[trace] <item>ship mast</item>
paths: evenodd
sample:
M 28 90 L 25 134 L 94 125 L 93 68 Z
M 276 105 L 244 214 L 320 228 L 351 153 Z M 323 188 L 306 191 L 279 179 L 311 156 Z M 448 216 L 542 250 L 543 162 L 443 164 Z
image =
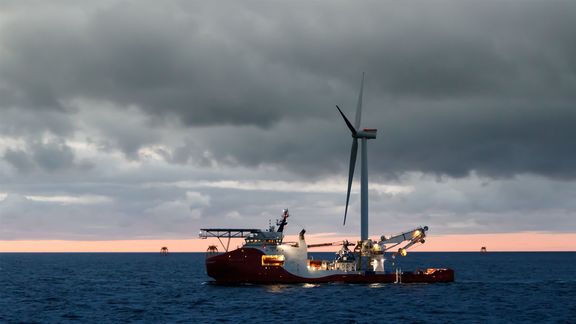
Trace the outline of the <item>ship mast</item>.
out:
M 361 241 L 364 241 L 368 239 L 368 209 L 368 178 L 367 143 L 368 139 L 376 139 L 377 129 L 363 129 L 359 131 L 361 120 L 362 103 L 364 80 L 364 74 L 363 72 L 360 89 L 354 125 L 351 124 L 340 108 L 336 106 L 351 132 L 353 139 L 350 158 L 348 184 L 344 222 L 345 225 L 349 202 L 351 188 L 355 167 L 358 148 L 358 140 L 361 139 L 361 189 L 360 193 L 361 203 Z
M 282 233 L 285 225 L 287 225 L 287 219 L 289 216 L 289 214 L 288 209 L 284 209 L 281 217 L 282 218 L 277 221 L 278 228 L 277 231 L 278 232 Z

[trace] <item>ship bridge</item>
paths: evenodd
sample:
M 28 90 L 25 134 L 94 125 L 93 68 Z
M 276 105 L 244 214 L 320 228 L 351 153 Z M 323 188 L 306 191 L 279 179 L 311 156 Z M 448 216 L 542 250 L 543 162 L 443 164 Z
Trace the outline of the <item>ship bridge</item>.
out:
M 261 231 L 256 233 L 251 233 L 245 238 L 246 246 L 255 246 L 255 245 L 259 246 L 269 244 L 277 245 L 282 243 L 283 237 L 283 232 L 269 232 Z
M 213 237 L 218 239 L 226 252 L 228 252 L 230 240 L 233 238 L 245 238 L 245 246 L 260 246 L 268 244 L 276 245 L 282 243 L 283 237 L 283 232 L 267 231 L 263 231 L 259 229 L 249 229 L 227 228 L 206 228 L 200 230 L 199 238 L 204 239 Z M 226 239 L 226 244 L 221 240 Z
M 288 209 L 284 209 L 281 217 L 275 224 L 279 227 L 276 229 L 271 223 L 267 231 L 263 231 L 259 229 L 225 228 L 209 228 L 201 229 L 199 235 L 202 240 L 211 237 L 219 238 L 218 239 L 225 250 L 228 253 L 230 240 L 233 238 L 245 238 L 245 246 L 260 246 L 269 244 L 274 245 L 281 244 L 284 236 L 283 233 L 284 228 L 287 223 L 287 219 L 289 216 Z M 222 242 L 222 238 L 227 239 L 226 245 Z

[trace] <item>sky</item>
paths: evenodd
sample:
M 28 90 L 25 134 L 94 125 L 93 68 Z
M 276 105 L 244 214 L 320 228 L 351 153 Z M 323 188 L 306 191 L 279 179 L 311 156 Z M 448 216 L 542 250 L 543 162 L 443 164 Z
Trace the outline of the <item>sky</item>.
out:
M 468 249 L 477 250 L 481 244 L 503 250 L 533 249 L 576 250 L 576 41 L 576 2 L 572 1 L 267 1 L 25 1 L 0 0 L 0 251 L 40 250 L 46 244 L 55 244 L 62 250 L 115 250 L 114 244 L 139 252 L 144 243 L 181 242 L 183 250 L 205 250 L 195 238 L 201 227 L 265 228 L 287 208 L 291 211 L 287 231 L 292 236 L 304 228 L 315 238 L 356 238 L 360 233 L 359 164 L 345 227 L 343 223 L 351 135 L 334 105 L 339 105 L 353 121 L 362 72 L 366 73 L 361 127 L 379 129 L 377 138 L 368 142 L 370 192 L 370 237 L 387 235 L 426 225 L 430 228 L 428 243 L 437 250 L 461 250 L 464 243 L 480 236 Z

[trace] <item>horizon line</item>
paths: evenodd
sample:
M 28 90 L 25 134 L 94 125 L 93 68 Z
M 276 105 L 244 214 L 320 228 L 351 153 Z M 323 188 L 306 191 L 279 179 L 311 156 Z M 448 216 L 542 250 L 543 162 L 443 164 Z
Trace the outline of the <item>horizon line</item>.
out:
M 428 236 L 425 244 L 413 246 L 408 252 L 479 252 L 482 247 L 486 247 L 488 252 L 576 252 L 576 233 L 555 233 L 529 232 L 525 233 L 471 234 L 456 234 Z M 219 243 L 217 239 L 211 238 L 205 239 L 191 238 L 189 239 L 144 239 L 88 241 L 72 240 L 0 240 L 0 252 L 30 252 L 34 253 L 53 252 L 71 253 L 80 252 L 106 253 L 110 252 L 143 253 L 159 251 L 163 247 L 168 247 L 170 253 L 181 252 L 188 253 L 205 252 L 209 245 L 216 245 L 221 251 L 225 250 Z M 343 241 L 349 237 L 336 235 L 317 237 L 310 235 L 307 239 L 307 243 L 312 244 Z M 336 245 L 311 249 L 310 252 L 336 252 L 340 247 Z M 235 239 L 230 242 L 229 251 L 242 246 L 243 240 Z M 295 239 L 298 235 L 288 235 L 284 238 L 288 241 Z

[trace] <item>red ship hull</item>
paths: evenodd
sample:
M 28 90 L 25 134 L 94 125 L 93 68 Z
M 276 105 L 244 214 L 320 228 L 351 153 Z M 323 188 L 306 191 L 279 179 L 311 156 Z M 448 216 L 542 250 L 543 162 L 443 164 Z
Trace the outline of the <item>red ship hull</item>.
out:
M 324 276 L 299 276 L 289 272 L 281 266 L 268 266 L 262 265 L 262 256 L 266 255 L 261 251 L 253 248 L 243 248 L 232 251 L 208 257 L 206 261 L 207 274 L 218 283 L 227 283 L 232 284 L 243 283 L 266 284 L 305 283 L 324 283 L 333 282 L 356 283 L 393 283 L 397 282 L 408 283 L 441 283 L 454 281 L 454 271 L 450 269 L 427 269 L 426 271 L 406 272 L 399 274 L 368 271 L 331 274 Z

